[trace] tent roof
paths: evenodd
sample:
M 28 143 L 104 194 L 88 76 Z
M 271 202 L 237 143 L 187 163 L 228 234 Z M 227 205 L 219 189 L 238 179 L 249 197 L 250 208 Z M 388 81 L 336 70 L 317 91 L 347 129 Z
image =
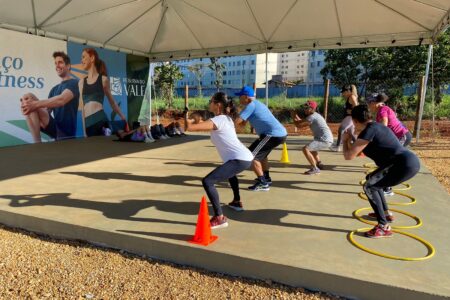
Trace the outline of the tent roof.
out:
M 395 45 L 411 45 L 430 42 L 450 25 L 450 0 L 246 0 L 44 0 L 0 0 L 0 27 L 83 43 L 146 56 L 155 61 L 211 56 L 235 55 L 268 52 L 281 52 L 317 49 L 372 47 Z

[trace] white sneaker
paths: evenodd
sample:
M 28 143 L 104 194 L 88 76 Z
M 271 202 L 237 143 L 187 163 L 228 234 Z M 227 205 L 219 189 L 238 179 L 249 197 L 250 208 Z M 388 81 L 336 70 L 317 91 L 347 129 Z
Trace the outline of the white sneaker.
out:
M 338 146 L 334 145 L 330 147 L 330 150 L 336 152 L 341 152 L 342 150 L 342 146 Z
M 152 138 L 146 137 L 144 141 L 146 143 L 152 143 L 156 141 Z

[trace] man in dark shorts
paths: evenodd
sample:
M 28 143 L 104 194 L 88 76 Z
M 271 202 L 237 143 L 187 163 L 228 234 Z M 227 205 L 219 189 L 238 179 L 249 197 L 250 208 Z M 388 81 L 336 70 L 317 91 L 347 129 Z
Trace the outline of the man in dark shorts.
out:
M 248 86 L 244 86 L 239 93 L 235 94 L 239 96 L 240 104 L 244 106 L 239 117 L 235 122 L 236 125 L 244 125 L 248 120 L 259 136 L 259 138 L 248 147 L 254 156 L 252 167 L 257 176 L 256 183 L 247 189 L 254 191 L 268 191 L 269 187 L 272 183 L 269 172 L 268 157 L 269 153 L 277 146 L 285 142 L 287 136 L 287 132 L 283 125 L 275 118 L 267 106 L 256 100 L 254 90 Z
M 60 140 L 76 137 L 77 114 L 79 107 L 79 95 L 78 80 L 72 78 L 70 74 L 70 67 L 71 69 L 70 58 L 63 52 L 53 52 L 56 73 L 61 79 L 61 83 L 52 88 L 49 94 L 48 99 L 40 100 L 32 93 L 28 93 L 22 96 L 21 100 L 21 110 L 26 119 L 29 129 L 35 143 L 41 143 L 41 131 L 53 138 Z

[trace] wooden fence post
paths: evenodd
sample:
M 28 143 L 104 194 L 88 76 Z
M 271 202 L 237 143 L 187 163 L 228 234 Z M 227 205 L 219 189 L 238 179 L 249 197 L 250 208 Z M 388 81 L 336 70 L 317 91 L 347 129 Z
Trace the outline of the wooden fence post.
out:
M 189 94 L 189 89 L 188 85 L 185 85 L 185 100 L 184 98 L 185 109 L 188 108 L 188 104 L 189 100 L 188 102 Z M 187 121 L 188 115 L 186 111 L 184 118 L 185 120 L 184 130 L 186 131 L 187 129 Z

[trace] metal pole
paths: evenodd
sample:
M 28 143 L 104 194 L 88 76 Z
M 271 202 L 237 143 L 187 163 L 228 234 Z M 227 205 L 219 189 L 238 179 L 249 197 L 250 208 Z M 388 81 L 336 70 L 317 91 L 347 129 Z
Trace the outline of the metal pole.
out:
M 152 91 L 153 75 L 152 64 L 150 64 L 149 69 L 149 77 L 150 75 L 149 82 L 149 129 L 152 125 Z
M 427 87 L 427 81 L 428 81 L 431 58 L 433 50 L 433 46 L 431 43 L 429 46 L 428 52 L 428 56 L 426 68 L 426 69 L 423 92 L 422 96 L 422 100 L 420 104 L 419 116 L 418 121 L 416 136 L 416 143 L 419 143 L 420 134 L 421 122 L 423 114 L 424 104 L 426 95 Z
M 266 47 L 265 58 L 266 58 L 265 65 L 265 92 L 266 106 L 268 106 L 268 54 L 267 49 Z

